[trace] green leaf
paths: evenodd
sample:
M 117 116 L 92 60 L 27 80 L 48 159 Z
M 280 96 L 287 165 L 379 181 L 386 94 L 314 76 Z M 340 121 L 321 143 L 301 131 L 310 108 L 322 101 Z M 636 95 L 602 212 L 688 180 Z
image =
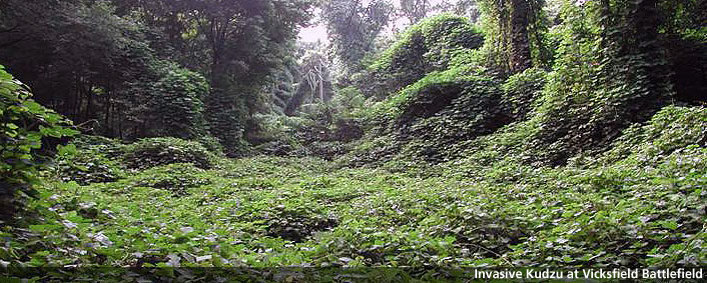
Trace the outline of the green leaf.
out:
M 661 227 L 673 230 L 676 230 L 678 228 L 678 224 L 674 221 L 665 221 L 661 222 Z
M 64 156 L 71 156 L 76 154 L 77 150 L 76 145 L 72 144 L 70 144 L 65 146 L 59 145 L 57 145 L 57 150 L 59 155 Z

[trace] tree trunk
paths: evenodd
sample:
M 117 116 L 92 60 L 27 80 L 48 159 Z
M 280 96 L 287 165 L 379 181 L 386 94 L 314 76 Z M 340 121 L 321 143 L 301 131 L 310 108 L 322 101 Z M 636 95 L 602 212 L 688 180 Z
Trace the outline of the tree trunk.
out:
M 91 84 L 89 84 L 86 96 L 87 96 L 87 101 L 86 108 L 84 114 L 84 121 L 88 121 L 92 119 L 94 114 L 93 107 L 93 97 L 92 88 L 93 88 Z
M 527 0 L 511 0 L 510 19 L 511 31 L 510 62 L 511 73 L 516 73 L 521 72 L 528 68 L 532 67 L 531 54 L 529 44 L 528 30 L 530 15 L 530 6 Z

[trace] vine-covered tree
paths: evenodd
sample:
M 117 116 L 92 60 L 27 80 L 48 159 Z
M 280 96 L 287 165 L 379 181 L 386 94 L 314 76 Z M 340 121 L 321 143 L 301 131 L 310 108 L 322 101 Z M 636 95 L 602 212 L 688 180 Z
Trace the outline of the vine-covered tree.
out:
M 533 53 L 531 49 L 535 49 L 537 66 L 549 60 L 541 35 L 545 27 L 543 23 L 544 19 L 542 12 L 544 0 L 480 0 L 480 6 L 484 16 L 484 26 L 490 35 L 487 47 L 492 60 L 503 73 L 518 73 L 533 66 Z
M 387 24 L 391 18 L 394 11 L 394 6 L 389 2 L 385 0 L 380 0 L 368 1 L 367 6 L 362 0 L 331 0 L 324 6 L 322 15 L 327 27 L 334 51 L 346 69 L 354 72 L 361 70 L 364 57 L 374 51 L 375 44 L 375 39 Z

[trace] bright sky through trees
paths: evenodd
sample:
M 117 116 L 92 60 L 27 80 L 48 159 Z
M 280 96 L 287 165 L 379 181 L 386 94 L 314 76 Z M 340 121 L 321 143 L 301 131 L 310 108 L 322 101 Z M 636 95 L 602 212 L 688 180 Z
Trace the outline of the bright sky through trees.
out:
M 310 22 L 314 25 L 300 30 L 299 37 L 300 40 L 306 42 L 315 42 L 317 41 L 328 42 L 326 26 L 320 20 L 319 14 L 322 10 L 318 9 L 315 13 L 317 16 Z M 392 33 L 394 26 L 398 30 L 402 30 L 409 25 L 409 20 L 402 17 L 397 17 L 393 25 L 389 25 L 385 32 L 388 33 Z M 444 2 L 451 4 L 456 4 L 459 0 L 430 0 L 430 6 L 433 7 Z M 394 0 L 395 7 L 400 9 L 400 0 Z M 430 11 L 428 16 L 436 14 L 438 11 Z M 370 0 L 365 0 L 364 5 Z

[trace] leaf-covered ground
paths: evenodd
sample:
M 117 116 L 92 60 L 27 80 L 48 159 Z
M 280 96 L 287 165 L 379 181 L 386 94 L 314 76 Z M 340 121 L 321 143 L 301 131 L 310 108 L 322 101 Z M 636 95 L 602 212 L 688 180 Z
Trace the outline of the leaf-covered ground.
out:
M 256 267 L 301 265 L 390 266 L 445 266 L 610 265 L 636 266 L 651 265 L 697 265 L 705 263 L 704 190 L 705 178 L 703 165 L 701 174 L 675 179 L 658 173 L 636 176 L 619 168 L 605 171 L 541 170 L 529 172 L 537 176 L 521 184 L 505 184 L 501 181 L 471 181 L 464 178 L 442 177 L 420 178 L 368 169 L 329 170 L 326 162 L 314 160 L 259 157 L 224 163 L 221 168 L 207 171 L 184 164 L 167 165 L 140 172 L 118 182 L 80 186 L 74 183 L 58 183 L 43 191 L 41 200 L 32 204 L 43 209 L 48 224 L 30 226 L 24 237 L 43 240 L 29 247 L 37 252 L 27 254 L 32 265 L 176 266 L 246 266 Z M 693 149 L 686 155 L 665 164 L 670 167 L 688 158 L 704 158 L 704 150 Z M 20 253 L 24 243 L 11 242 L 7 253 Z
M 147 140 L 136 146 L 99 139 L 61 148 L 54 168 L 45 173 L 46 184 L 39 189 L 40 197 L 30 201 L 23 225 L 2 228 L 1 264 L 13 266 L 232 266 L 256 267 L 305 266 L 388 266 L 427 267 L 492 266 L 632 267 L 655 266 L 703 266 L 707 262 L 706 189 L 707 183 L 706 114 L 704 107 L 667 107 L 645 125 L 632 126 L 607 152 L 574 158 L 573 164 L 561 167 L 536 167 L 501 159 L 487 166 L 479 163 L 478 152 L 456 161 L 397 174 L 380 168 L 342 168 L 335 163 L 312 158 L 255 157 L 234 160 L 213 156 L 201 160 L 206 170 L 178 160 L 195 158 L 185 152 L 200 152 L 206 150 L 195 144 L 165 140 Z M 126 158 L 141 158 L 145 164 L 128 169 Z

